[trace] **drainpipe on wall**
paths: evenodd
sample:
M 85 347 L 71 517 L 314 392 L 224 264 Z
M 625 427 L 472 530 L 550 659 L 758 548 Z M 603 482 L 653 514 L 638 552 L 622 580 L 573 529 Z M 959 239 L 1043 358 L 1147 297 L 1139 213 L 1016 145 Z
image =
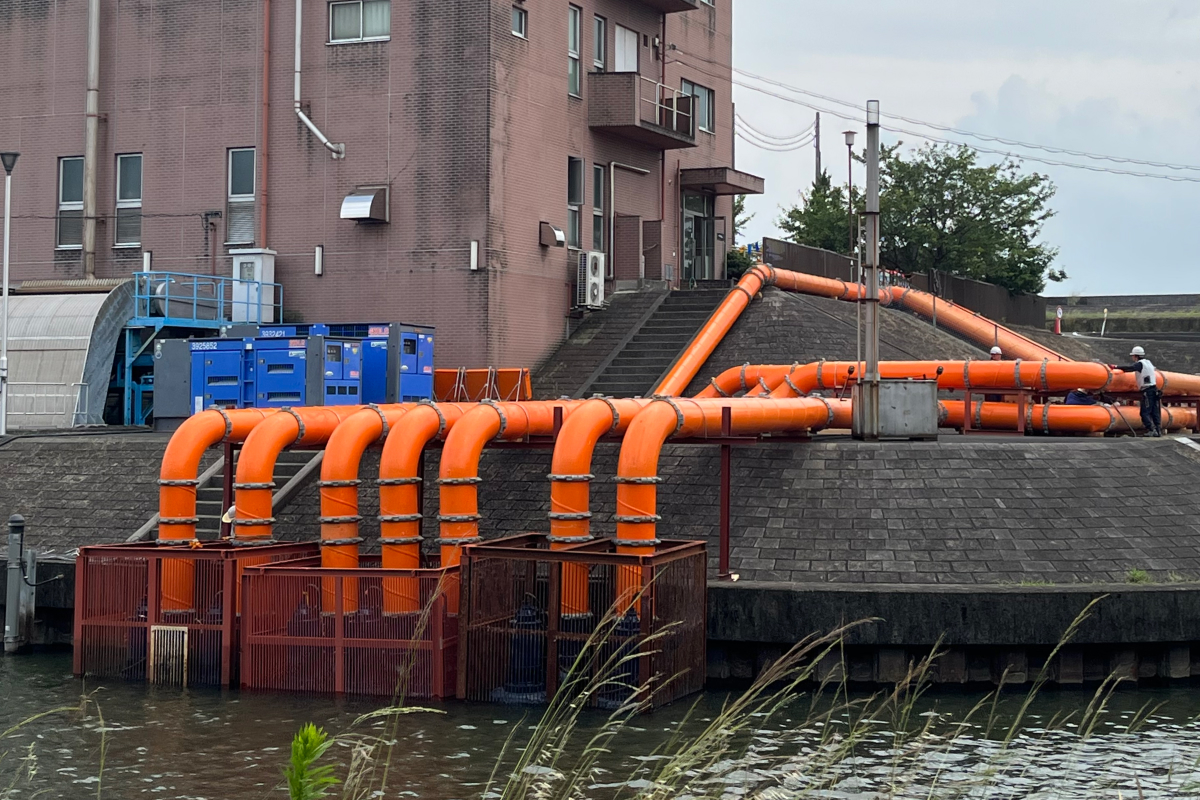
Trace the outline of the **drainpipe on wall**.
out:
M 89 0 L 87 24 L 87 66 L 85 112 L 85 137 L 83 187 L 83 218 L 82 241 L 84 278 L 88 280 L 95 279 L 96 231 L 97 212 L 96 194 L 98 151 L 99 97 L 99 60 L 100 0 Z
M 610 194 L 609 215 L 609 259 L 613 266 L 613 273 L 615 279 L 615 220 L 616 198 L 616 186 L 615 173 L 618 168 L 644 176 L 650 174 L 648 170 L 614 161 L 609 161 Z M 660 243 L 662 237 L 660 232 Z
M 260 205 L 257 243 L 260 248 L 268 248 L 267 229 L 269 195 L 268 184 L 270 96 L 270 28 L 271 6 L 270 0 L 263 0 L 263 14 L 262 73 L 260 170 L 259 191 Z
M 295 113 L 298 118 L 331 154 L 333 159 L 341 159 L 345 157 L 345 143 L 332 143 L 301 108 L 301 82 L 302 8 L 303 0 L 296 0 L 295 9 L 296 18 L 295 25 L 294 84 L 294 93 L 293 104 Z

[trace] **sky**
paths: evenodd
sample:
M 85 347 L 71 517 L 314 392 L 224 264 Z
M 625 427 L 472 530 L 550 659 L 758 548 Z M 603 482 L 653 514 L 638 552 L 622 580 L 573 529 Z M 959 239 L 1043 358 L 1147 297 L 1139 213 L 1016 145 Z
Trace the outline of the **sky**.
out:
M 1200 292 L 1200 36 L 1200 0 L 1089 0 L 839 0 L 727 0 L 734 3 L 734 68 L 861 106 L 868 99 L 879 99 L 886 124 L 989 147 L 1093 166 L 1191 177 L 1199 182 L 1180 183 L 1023 162 L 1024 170 L 1048 175 L 1059 188 L 1050 205 L 1057 214 L 1045 225 L 1042 240 L 1060 249 L 1054 268 L 1066 269 L 1068 281 L 1048 284 L 1045 294 L 1135 294 Z M 766 195 L 747 198 L 747 211 L 754 214 L 744 239 L 779 236 L 780 208 L 795 204 L 814 177 L 814 148 L 783 153 L 763 151 L 739 139 L 736 146 L 737 168 L 766 178 Z M 736 112 L 756 129 L 782 138 L 800 132 L 813 121 L 814 110 L 735 85 Z M 1196 171 L 1180 171 L 1043 153 L 948 134 L 887 118 L 889 113 L 1005 138 L 1104 155 L 1196 166 Z M 846 150 L 841 131 L 854 127 L 863 143 L 865 124 L 821 114 L 823 165 L 837 184 L 846 181 Z M 735 79 L 853 116 L 861 112 L 757 82 L 735 72 Z M 915 135 L 883 132 L 883 143 L 923 144 Z

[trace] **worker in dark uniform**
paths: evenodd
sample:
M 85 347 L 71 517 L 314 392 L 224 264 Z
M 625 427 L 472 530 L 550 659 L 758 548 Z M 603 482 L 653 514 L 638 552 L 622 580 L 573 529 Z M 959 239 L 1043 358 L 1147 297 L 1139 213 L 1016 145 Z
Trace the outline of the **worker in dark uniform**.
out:
M 1156 368 L 1150 360 L 1146 358 L 1144 349 L 1140 346 L 1134 346 L 1130 353 L 1133 363 L 1126 366 L 1111 365 L 1115 369 L 1124 372 L 1134 372 L 1142 397 L 1140 409 L 1140 417 L 1149 437 L 1161 437 L 1161 408 L 1160 401 L 1161 393 L 1158 388 Z
M 1081 388 L 1077 388 L 1068 393 L 1065 397 L 1064 405 L 1096 405 L 1097 401 L 1087 389 Z

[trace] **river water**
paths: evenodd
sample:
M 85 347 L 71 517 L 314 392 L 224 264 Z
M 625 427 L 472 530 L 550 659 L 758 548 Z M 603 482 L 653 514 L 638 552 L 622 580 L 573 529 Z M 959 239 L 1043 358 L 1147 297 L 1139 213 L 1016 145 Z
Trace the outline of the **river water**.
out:
M 908 725 L 934 724 L 934 730 L 898 745 L 888 721 L 861 726 L 853 743 L 842 715 L 814 719 L 802 702 L 747 739 L 739 757 L 721 759 L 700 772 L 691 796 L 778 799 L 804 797 L 841 798 L 1159 798 L 1200 797 L 1200 688 L 1118 690 L 1086 738 L 1079 730 L 1080 714 L 1093 698 L 1092 690 L 1046 690 L 1034 701 L 1014 739 L 1005 747 L 1003 728 L 1016 712 L 1022 697 L 1017 691 L 993 713 L 989 706 L 969 714 L 982 695 L 938 690 L 921 698 Z M 69 656 L 54 654 L 7 658 L 0 662 L 0 724 L 4 729 L 60 705 L 78 705 L 85 692 L 92 701 L 86 714 L 59 711 L 28 723 L 0 741 L 0 797 L 121 798 L 286 798 L 280 781 L 294 731 L 309 720 L 338 733 L 352 731 L 355 719 L 380 705 L 371 701 L 199 690 L 158 689 L 115 682 L 86 685 L 71 676 Z M 507 736 L 519 743 L 536 719 L 536 710 L 444 702 L 435 712 L 404 715 L 398 722 L 387 797 L 480 798 Z M 657 762 L 654 752 L 676 733 L 696 734 L 718 713 L 728 694 L 709 691 L 693 707 L 689 701 L 636 718 L 617 738 L 583 792 L 588 797 L 635 796 Z M 584 718 L 579 743 L 603 720 L 598 714 Z M 331 761 L 344 764 L 350 750 L 340 745 L 331 751 Z M 955 737 L 942 735 L 951 723 L 969 718 Z

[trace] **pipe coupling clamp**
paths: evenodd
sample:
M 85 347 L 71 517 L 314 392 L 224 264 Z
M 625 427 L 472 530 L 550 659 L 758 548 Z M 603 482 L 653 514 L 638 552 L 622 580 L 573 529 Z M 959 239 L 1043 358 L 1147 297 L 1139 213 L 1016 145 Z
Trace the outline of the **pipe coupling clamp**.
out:
M 585 536 L 563 536 L 547 535 L 546 538 L 550 543 L 561 544 L 579 544 L 589 542 L 595 540 L 595 536 L 589 534 Z
M 655 395 L 653 398 L 654 400 L 666 403 L 675 411 L 677 423 L 674 431 L 670 435 L 678 432 L 684 426 L 684 415 L 678 404 L 670 396 L 662 395 Z
M 823 378 L 823 369 L 825 362 L 824 358 L 817 362 L 816 375 L 816 387 L 819 389 L 825 389 Z
M 964 391 L 969 391 L 971 387 L 969 368 L 970 370 L 971 359 L 968 357 L 963 364 L 963 375 Z
M 170 487 L 193 487 L 199 485 L 199 481 L 195 479 L 161 479 L 157 481 L 159 486 Z
M 455 514 L 445 515 L 439 514 L 438 517 L 439 522 L 446 523 L 463 523 L 478 522 L 483 518 L 478 514 Z
M 356 487 L 360 485 L 361 481 L 358 479 L 345 479 L 343 480 L 320 480 L 317 485 L 321 488 L 335 488 Z
M 306 427 L 304 422 L 300 415 L 291 407 L 282 407 L 280 410 L 281 413 L 288 413 L 296 420 L 298 427 L 298 432 L 293 444 L 295 444 L 303 440 L 306 434 Z
M 476 536 L 469 536 L 467 537 L 440 537 L 436 540 L 439 546 L 461 546 L 478 542 L 481 540 Z
M 322 516 L 317 520 L 322 524 L 341 524 L 358 523 L 364 518 L 360 515 L 344 515 L 340 516 Z
M 619 484 L 646 485 L 651 484 L 663 483 L 663 478 L 657 476 L 637 477 L 618 476 L 613 477 L 613 481 Z
M 746 383 L 746 373 L 750 363 L 747 361 L 741 366 L 739 374 L 739 383 L 743 392 L 748 391 L 748 387 Z
M 656 538 L 650 539 L 626 540 L 617 539 L 615 541 L 618 547 L 653 547 L 662 543 L 663 540 Z
M 160 525 L 196 525 L 199 521 L 199 517 L 160 517 L 158 523 Z
M 1043 388 L 1043 390 L 1048 390 L 1047 374 L 1048 364 L 1048 359 L 1043 359 L 1040 371 L 1040 377 Z
M 1014 362 L 1014 387 L 1020 388 L 1022 384 L 1020 372 L 1020 368 L 1022 361 L 1019 357 Z M 1047 388 L 1044 384 L 1043 389 Z
M 421 399 L 417 404 L 430 407 L 437 415 L 439 419 L 439 428 L 436 437 L 440 437 L 445 432 L 446 426 L 446 420 L 444 415 L 440 410 L 436 402 L 426 399 Z
M 423 478 L 415 476 L 406 476 L 408 477 L 384 478 L 377 479 L 377 485 L 382 486 L 398 486 L 418 484 L 422 483 Z
M 553 482 L 589 482 L 593 480 L 595 476 L 590 474 L 551 474 L 547 475 L 547 479 Z
M 476 476 L 471 477 L 447 478 L 439 478 L 436 483 L 440 485 L 454 486 L 455 485 L 473 485 L 482 483 L 482 478 Z
M 751 302 L 753 299 L 753 294 L 739 284 L 736 284 L 733 288 L 734 291 L 740 291 L 747 296 L 747 303 Z
M 232 433 L 233 426 L 231 418 L 224 409 L 214 404 L 208 408 L 210 410 L 214 410 L 222 416 L 225 426 L 225 433 L 223 437 L 223 441 L 228 441 Z
M 1044 434 L 1049 434 L 1050 431 L 1049 426 L 1049 417 L 1050 403 L 1043 403 L 1042 422 L 1042 429 Z
M 722 387 L 719 384 L 715 377 L 710 379 L 710 385 L 719 396 L 724 397 L 730 397 L 733 396 L 724 391 Z
M 548 512 L 548 518 L 552 520 L 567 521 L 577 521 L 590 519 L 593 515 L 589 512 L 553 512 Z
M 418 544 L 422 541 L 422 537 L 418 536 L 414 536 L 412 537 L 391 537 L 393 538 L 381 537 L 379 540 L 380 544 L 385 546 L 392 545 L 399 545 Z
M 789 375 L 784 375 L 784 382 L 794 394 L 798 397 L 804 396 L 803 394 L 793 381 L 791 379 Z
M 276 488 L 276 484 L 273 482 L 257 483 L 234 483 L 233 488 L 236 490 L 272 490 Z
M 401 523 L 418 522 L 422 520 L 425 515 L 418 513 L 410 514 L 384 515 L 378 515 L 378 520 L 382 523 Z
M 390 428 L 385 414 L 378 404 L 370 403 L 366 407 L 376 412 L 379 417 L 382 424 L 382 431 L 378 441 L 386 439 L 389 433 Z
M 661 520 L 661 516 L 656 514 L 651 515 L 634 515 L 630 516 L 622 515 L 616 515 L 615 519 L 617 523 L 632 524 L 650 524 L 655 523 Z
M 973 423 L 976 429 L 982 429 L 982 410 L 985 401 L 981 401 L 981 402 L 974 404 Z
M 491 407 L 498 415 L 500 422 L 500 427 L 498 432 L 494 438 L 498 439 L 504 436 L 508 425 L 507 418 L 503 410 L 497 402 L 490 399 L 486 398 L 479 401 L 481 405 L 485 405 Z
M 267 517 L 259 519 L 234 519 L 231 524 L 236 527 L 257 527 L 270 526 L 274 525 L 277 521 L 275 517 Z
M 607 404 L 612 414 L 612 425 L 610 426 L 609 433 L 611 433 L 618 428 L 620 421 L 620 413 L 611 399 L 602 395 L 597 395 L 594 399 L 599 399 Z
M 364 541 L 363 537 L 352 537 L 354 538 L 334 539 L 324 539 L 319 541 L 320 546 L 324 547 L 329 546 L 356 545 Z
M 827 410 L 827 421 L 823 427 L 830 427 L 833 423 L 835 414 L 832 405 L 823 397 L 818 396 L 817 399 L 824 404 Z

